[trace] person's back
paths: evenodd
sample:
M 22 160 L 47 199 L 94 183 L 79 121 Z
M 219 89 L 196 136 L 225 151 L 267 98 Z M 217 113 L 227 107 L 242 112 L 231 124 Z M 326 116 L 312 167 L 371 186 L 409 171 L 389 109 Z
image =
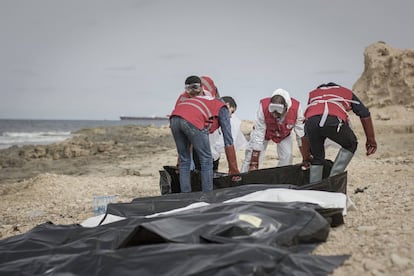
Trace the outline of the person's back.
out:
M 170 126 L 175 141 L 180 162 L 179 168 L 180 180 L 180 187 L 182 192 L 191 192 L 191 185 L 190 172 L 192 159 L 191 156 L 191 145 L 199 157 L 200 161 L 200 169 L 202 189 L 205 192 L 213 190 L 213 178 L 212 159 L 209 140 L 209 133 L 211 133 L 219 127 L 223 128 L 223 136 L 225 140 L 226 154 L 229 166 L 229 175 L 239 174 L 231 133 L 229 113 L 224 103 L 218 99 L 207 96 L 196 96 L 177 103 L 170 116 Z M 185 84 L 186 89 L 195 89 L 200 92 L 201 90 L 201 79 L 196 76 L 191 76 L 186 79 Z
M 195 97 L 186 99 L 186 100 L 178 103 L 171 114 L 171 116 L 179 116 L 186 120 L 190 122 L 200 130 L 207 127 L 210 133 L 214 132 L 219 126 L 217 120 L 213 120 L 214 117 L 218 117 L 219 112 L 220 108 L 224 106 L 224 103 L 218 99 L 207 96 L 197 96 Z
M 320 85 L 309 93 L 308 106 L 305 112 L 305 131 L 310 143 L 313 158 L 310 173 L 310 183 L 318 182 L 322 179 L 325 156 L 325 143 L 328 138 L 341 146 L 330 172 L 330 177 L 343 172 L 353 157 L 358 145 L 357 137 L 349 125 L 348 112 L 352 110 L 360 118 L 367 139 L 366 144 L 367 155 L 374 154 L 377 148 L 371 116 L 369 111 L 352 91 L 335 83 L 332 82 Z
M 348 116 L 347 112 L 351 110 L 351 104 L 356 101 L 353 101 L 353 95 L 352 91 L 344 87 L 338 85 L 334 83 L 329 83 L 327 84 L 321 85 L 316 88 L 309 93 L 308 105 L 305 112 L 305 117 L 308 118 L 319 115 L 323 115 L 323 119 L 324 118 L 329 115 L 335 116 L 339 118 L 345 122 L 348 122 Z M 324 121 L 320 124 L 323 125 Z

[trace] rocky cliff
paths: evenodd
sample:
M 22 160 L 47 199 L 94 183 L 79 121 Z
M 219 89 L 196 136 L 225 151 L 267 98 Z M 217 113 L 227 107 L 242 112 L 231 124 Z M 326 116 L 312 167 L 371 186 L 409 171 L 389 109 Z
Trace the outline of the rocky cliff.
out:
M 392 105 L 402 105 L 410 107 L 414 107 L 414 49 L 405 50 L 393 48 L 383 42 L 378 42 L 368 46 L 364 52 L 364 63 L 365 68 L 363 73 L 354 85 L 352 89 L 365 105 L 369 107 L 382 107 Z

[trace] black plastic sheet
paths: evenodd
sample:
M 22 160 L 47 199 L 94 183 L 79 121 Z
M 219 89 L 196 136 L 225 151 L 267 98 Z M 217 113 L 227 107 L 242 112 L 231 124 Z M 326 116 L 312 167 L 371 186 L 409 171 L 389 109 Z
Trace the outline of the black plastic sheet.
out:
M 181 275 L 290 275 L 294 274 L 313 275 L 326 275 L 345 261 L 350 256 L 318 256 L 309 254 L 320 243 L 326 241 L 329 233 L 329 223 L 316 210 L 317 206 L 301 202 L 285 203 L 259 202 L 240 202 L 236 203 L 216 203 L 203 207 L 178 213 L 153 217 L 132 216 L 120 221 L 92 228 L 85 228 L 78 225 L 54 225 L 50 223 L 39 225 L 27 233 L 0 241 L 0 275 Z M 123 206 L 118 204 L 118 210 Z
M 308 185 L 301 187 L 295 185 L 281 184 L 256 184 L 246 185 L 248 184 L 228 188 L 218 189 L 208 193 L 199 192 L 185 193 L 176 193 L 144 198 L 138 198 L 129 203 L 117 204 L 109 204 L 107 208 L 107 213 L 110 214 L 123 217 L 140 216 L 144 216 L 156 213 L 164 212 L 185 207 L 191 204 L 199 202 L 214 203 L 219 203 L 234 198 L 243 196 L 255 192 L 275 188 L 284 188 L 295 189 L 310 188 Z M 332 228 L 343 224 L 342 208 L 333 208 L 327 209 L 316 206 L 314 207 L 330 224 Z M 342 188 L 344 180 L 346 185 L 346 173 L 339 175 L 324 180 L 328 186 L 334 186 L 338 184 Z M 320 187 L 323 183 L 316 183 L 315 186 L 310 185 L 315 190 Z
M 281 249 L 263 245 L 251 244 L 225 244 L 221 245 L 213 244 L 202 245 L 198 244 L 172 244 L 167 247 L 163 245 L 152 245 L 135 248 L 126 248 L 118 250 L 96 251 L 86 251 L 80 254 L 60 254 L 35 256 L 29 260 L 25 259 L 17 260 L 13 263 L 2 264 L 0 268 L 0 275 L 130 275 L 162 275 L 177 276 L 196 275 L 205 276 L 209 275 L 221 276 L 278 275 L 282 276 L 299 275 L 327 275 L 346 260 L 349 256 L 321 256 L 299 253 L 292 253 Z
M 320 182 L 309 184 L 309 170 L 302 170 L 300 164 L 280 167 L 269 168 L 243 173 L 240 174 L 241 180 L 236 182 L 231 180 L 231 178 L 224 173 L 216 173 L 213 179 L 213 190 L 218 189 L 253 184 L 288 184 L 293 185 L 292 188 L 299 189 L 309 189 L 333 192 L 341 192 L 346 194 L 346 187 L 347 181 L 346 172 L 329 178 L 329 175 L 332 164 L 330 160 L 326 160 L 323 173 L 323 178 Z M 181 192 L 180 186 L 179 175 L 175 166 L 163 166 L 164 170 L 159 171 L 160 175 L 160 186 L 161 194 L 177 193 Z M 201 191 L 201 180 L 199 172 L 195 171 L 191 171 L 191 180 L 192 192 Z
M 271 188 L 308 189 L 339 192 L 346 191 L 346 173 L 323 179 L 320 183 L 308 184 L 302 174 L 307 172 L 297 171 L 298 167 L 289 166 L 247 173 L 243 178 L 245 182 L 229 183 L 227 176 L 221 175 L 215 181 L 215 189 L 211 192 L 171 193 L 155 197 L 136 198 L 129 203 L 108 204 L 106 215 L 121 216 L 123 220 L 90 228 L 83 227 L 77 224 L 67 225 L 41 224 L 24 234 L 0 240 L 0 275 L 207 275 L 327 275 L 344 262 L 350 256 L 319 256 L 311 254 L 315 247 L 327 240 L 331 226 L 343 224 L 342 208 L 326 209 L 314 204 L 302 202 L 262 202 L 258 201 L 222 203 L 227 200 Z M 171 211 L 201 202 L 210 204 L 202 207 L 164 214 L 152 215 L 156 213 Z M 168 174 L 165 179 L 171 184 L 176 175 L 172 177 Z M 258 184 L 248 184 L 250 177 Z

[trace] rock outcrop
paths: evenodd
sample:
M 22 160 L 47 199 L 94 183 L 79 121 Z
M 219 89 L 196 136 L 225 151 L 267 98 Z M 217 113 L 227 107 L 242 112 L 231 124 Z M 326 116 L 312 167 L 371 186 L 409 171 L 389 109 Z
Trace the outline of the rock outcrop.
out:
M 403 105 L 409 107 L 414 107 L 414 49 L 406 49 L 404 50 L 393 48 L 383 42 L 378 42 L 368 46 L 365 50 L 364 55 L 364 60 L 365 68 L 363 73 L 354 85 L 352 89 L 365 105 L 369 107 L 382 107 L 392 105 Z
M 41 173 L 51 173 L 71 175 L 83 175 L 87 174 L 91 171 L 102 171 L 104 174 L 106 170 L 119 175 L 142 175 L 139 170 L 128 168 L 125 169 L 122 164 L 126 159 L 143 158 L 142 156 L 149 156 L 159 152 L 163 152 L 175 148 L 175 144 L 168 126 L 160 127 L 127 125 L 125 126 L 113 126 L 83 129 L 75 132 L 73 137 L 62 142 L 46 145 L 26 145 L 22 147 L 15 146 L 10 148 L 0 150 L 0 185 L 3 183 L 10 183 L 33 177 Z

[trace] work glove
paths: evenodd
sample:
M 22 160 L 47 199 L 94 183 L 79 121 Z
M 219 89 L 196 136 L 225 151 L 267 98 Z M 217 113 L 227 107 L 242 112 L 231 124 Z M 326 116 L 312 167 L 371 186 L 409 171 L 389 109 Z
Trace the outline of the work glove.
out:
M 250 161 L 249 170 L 249 171 L 258 170 L 259 166 L 259 161 L 260 151 L 254 150 L 253 149 Z
M 228 163 L 229 170 L 228 175 L 232 176 L 231 179 L 233 181 L 240 181 L 241 179 L 241 177 L 237 174 L 240 174 L 240 172 L 237 165 L 237 161 L 234 145 L 230 145 L 230 146 L 225 147 L 225 152 Z
M 303 170 L 307 170 L 310 168 L 312 157 L 311 153 L 309 140 L 308 137 L 303 136 L 301 139 L 302 145 L 300 148 L 300 150 L 302 157 L 302 162 L 301 169 Z
M 370 116 L 369 117 L 361 118 L 360 117 L 361 123 L 362 123 L 366 138 L 366 142 L 365 147 L 366 145 L 366 154 L 367 156 L 375 153 L 377 149 L 377 144 L 375 139 L 375 135 L 372 120 Z

